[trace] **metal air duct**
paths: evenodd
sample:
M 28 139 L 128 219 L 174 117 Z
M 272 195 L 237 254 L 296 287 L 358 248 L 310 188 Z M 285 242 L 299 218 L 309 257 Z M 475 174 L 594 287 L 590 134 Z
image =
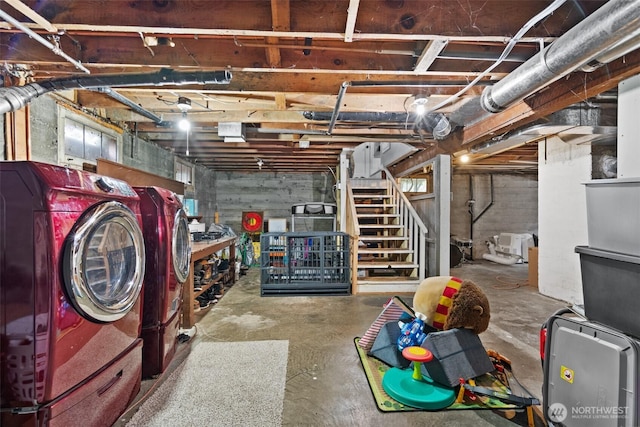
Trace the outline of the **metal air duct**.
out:
M 304 111 L 303 116 L 307 119 L 311 120 L 326 121 L 367 122 L 390 123 L 401 123 L 406 125 L 410 123 L 418 129 L 424 129 L 432 133 L 435 139 L 443 139 L 450 134 L 452 127 L 449 121 L 445 115 L 441 113 L 431 113 L 424 116 L 413 113 L 387 112 L 345 112 L 337 114 L 330 112 Z
M 22 108 L 34 98 L 49 92 L 72 89 L 96 89 L 102 87 L 164 86 L 168 85 L 203 84 L 229 84 L 233 75 L 228 71 L 196 72 L 177 72 L 170 69 L 163 69 L 155 73 L 127 74 L 108 74 L 56 79 L 38 82 L 19 87 L 15 86 L 0 88 L 0 114 L 17 110 Z
M 518 101 L 579 68 L 599 58 L 603 54 L 607 55 L 606 61 L 616 59 L 609 57 L 611 52 L 617 52 L 621 55 L 639 47 L 629 46 L 629 41 L 640 36 L 640 3 L 636 1 L 622 0 L 611 0 L 560 37 L 553 43 L 537 54 L 493 86 L 484 89 L 481 99 L 481 104 L 484 110 L 493 113 L 499 112 L 512 103 Z M 618 48 L 624 45 L 624 49 Z

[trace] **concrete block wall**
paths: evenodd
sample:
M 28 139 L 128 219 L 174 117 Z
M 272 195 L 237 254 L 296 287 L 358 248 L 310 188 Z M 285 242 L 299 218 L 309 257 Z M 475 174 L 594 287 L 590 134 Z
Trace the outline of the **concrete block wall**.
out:
M 122 163 L 128 166 L 155 174 L 165 178 L 174 179 L 174 155 L 164 148 L 137 137 L 132 132 L 125 132 L 123 135 L 123 144 Z
M 220 222 L 230 226 L 238 234 L 242 233 L 242 212 L 253 211 L 261 211 L 265 220 L 265 226 L 269 218 L 286 218 L 288 230 L 291 230 L 291 205 L 311 202 L 336 203 L 333 188 L 335 181 L 330 171 L 307 174 L 269 172 L 255 171 L 250 173 L 216 172 L 216 203 Z
M 57 162 L 58 154 L 58 110 L 55 102 L 50 96 L 42 96 L 33 100 L 30 105 L 30 121 L 31 143 L 31 160 L 36 161 L 50 163 L 52 158 Z
M 536 175 L 508 174 L 493 174 L 493 204 L 491 198 L 491 176 L 487 174 L 470 174 L 454 173 L 452 180 L 451 220 L 451 234 L 461 239 L 472 239 L 473 243 L 472 250 L 474 259 L 481 259 L 483 253 L 489 253 L 485 242 L 493 236 L 503 232 L 538 234 L 538 183 Z M 471 222 L 471 216 L 469 212 L 469 200 L 473 200 L 473 218 L 478 218 L 472 226 Z M 486 208 L 484 214 L 480 213 Z
M 123 164 L 174 180 L 174 172 L 176 155 L 165 148 L 136 137 L 133 133 L 127 132 L 123 137 Z M 194 164 L 194 187 L 186 187 L 184 197 L 198 200 L 198 215 L 203 216 L 202 220 L 208 224 L 213 223 L 216 201 L 216 185 L 215 172 L 203 166 Z M 186 158 L 181 160 L 190 163 Z

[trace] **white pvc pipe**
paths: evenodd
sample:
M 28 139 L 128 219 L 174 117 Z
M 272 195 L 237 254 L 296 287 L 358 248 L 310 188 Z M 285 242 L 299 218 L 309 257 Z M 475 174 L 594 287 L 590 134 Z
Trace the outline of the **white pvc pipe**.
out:
M 501 264 L 506 265 L 513 265 L 517 263 L 518 259 L 517 257 L 508 257 L 497 255 L 486 253 L 482 255 L 483 259 L 484 259 Z

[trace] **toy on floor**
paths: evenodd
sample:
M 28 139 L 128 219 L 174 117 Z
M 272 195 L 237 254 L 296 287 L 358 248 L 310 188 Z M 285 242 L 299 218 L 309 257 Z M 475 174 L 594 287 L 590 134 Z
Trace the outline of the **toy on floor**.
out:
M 397 340 L 398 351 L 402 351 L 406 348 L 412 346 L 420 346 L 425 340 L 427 335 L 424 331 L 424 321 L 426 320 L 425 316 L 418 312 L 412 321 L 403 323 L 400 331 L 400 335 Z
M 425 316 L 425 324 L 439 330 L 447 330 L 457 328 L 471 329 L 476 334 L 480 334 L 488 328 L 490 317 L 490 308 L 488 299 L 480 287 L 471 281 L 449 276 L 435 276 L 427 278 L 420 283 L 413 298 L 413 307 L 417 318 L 419 313 Z
M 449 388 L 435 383 L 429 378 L 422 376 L 421 369 L 421 364 L 432 360 L 433 356 L 431 352 L 421 347 L 413 346 L 405 348 L 402 352 L 403 357 L 413 362 L 413 369 L 390 368 L 384 375 L 382 379 L 382 387 L 388 395 L 399 402 L 412 407 L 429 410 L 437 410 L 445 408 L 452 404 L 456 398 L 456 394 L 453 388 Z

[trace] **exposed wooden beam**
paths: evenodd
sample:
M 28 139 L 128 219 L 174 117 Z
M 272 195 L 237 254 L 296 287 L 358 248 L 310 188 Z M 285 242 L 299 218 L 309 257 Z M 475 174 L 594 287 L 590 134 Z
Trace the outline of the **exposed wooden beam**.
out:
M 289 0 L 271 0 L 271 8 L 272 30 L 275 31 L 290 31 L 290 7 Z M 281 60 L 280 49 L 276 47 L 268 47 L 266 50 L 267 62 L 269 66 L 279 68 L 281 67 Z M 279 41 L 277 37 L 267 37 L 266 40 L 267 44 L 273 45 L 277 45 Z
M 344 40 L 344 34 L 340 33 L 308 31 L 280 31 L 210 28 L 168 27 L 113 25 L 95 25 L 67 23 L 57 23 L 56 28 L 60 31 L 72 32 L 113 33 L 129 34 L 161 35 L 214 36 L 263 38 L 270 37 L 285 39 L 309 38 L 321 40 Z M 449 42 L 485 43 L 489 44 L 498 43 L 505 44 L 509 41 L 509 37 L 494 35 L 473 35 L 465 36 L 430 34 L 369 33 L 358 33 L 353 40 L 402 41 L 416 41 L 449 40 Z M 554 41 L 557 37 L 524 37 L 519 39 L 519 43 L 536 44 L 543 42 L 548 44 Z M 5 23 L 0 23 L 0 28 L 10 30 L 11 26 Z M 37 24 L 24 23 L 25 26 L 35 29 L 39 28 Z
M 16 111 L 10 112 L 5 114 L 5 135 L 6 141 L 5 145 L 6 149 L 6 160 L 31 160 L 31 141 L 30 112 L 29 104 Z
M 353 40 L 356 22 L 359 8 L 360 0 L 350 0 L 349 7 L 347 11 L 347 19 L 345 31 L 344 42 L 352 42 Z
M 58 33 L 58 29 L 47 20 L 32 9 L 19 0 L 3 0 L 17 10 L 30 19 L 42 28 L 51 33 Z
M 286 95 L 283 93 L 279 93 L 275 95 L 275 108 L 278 110 L 286 110 L 287 108 L 287 104 Z
M 429 69 L 438 56 L 447 45 L 449 40 L 433 40 L 428 42 L 422 53 L 416 63 L 414 70 L 415 74 L 419 74 L 423 73 Z

